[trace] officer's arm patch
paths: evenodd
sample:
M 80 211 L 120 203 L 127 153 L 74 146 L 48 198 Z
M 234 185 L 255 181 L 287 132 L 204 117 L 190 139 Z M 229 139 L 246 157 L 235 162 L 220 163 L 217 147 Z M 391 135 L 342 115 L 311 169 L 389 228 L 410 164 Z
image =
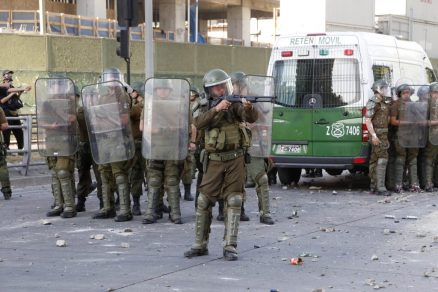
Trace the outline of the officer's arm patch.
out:
M 367 102 L 366 107 L 366 112 L 365 117 L 368 118 L 372 118 L 374 116 L 375 112 L 375 108 L 376 104 L 374 100 L 371 99 Z

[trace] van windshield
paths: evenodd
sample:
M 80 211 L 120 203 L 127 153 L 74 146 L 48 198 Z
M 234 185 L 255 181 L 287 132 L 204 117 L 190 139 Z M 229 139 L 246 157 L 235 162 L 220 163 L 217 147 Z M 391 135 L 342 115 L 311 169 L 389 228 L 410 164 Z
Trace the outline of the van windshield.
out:
M 281 60 L 276 62 L 274 66 L 274 72 L 277 103 L 284 106 L 301 108 L 316 107 L 337 107 L 349 105 L 356 103 L 360 101 L 360 77 L 358 60 L 354 59 L 308 59 L 298 60 Z

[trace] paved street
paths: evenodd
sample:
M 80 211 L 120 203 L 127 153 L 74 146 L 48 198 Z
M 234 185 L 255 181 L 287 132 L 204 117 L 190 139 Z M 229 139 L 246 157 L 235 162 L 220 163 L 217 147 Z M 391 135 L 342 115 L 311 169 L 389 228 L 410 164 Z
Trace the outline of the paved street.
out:
M 166 218 L 153 225 L 142 225 L 140 216 L 129 222 L 117 223 L 112 220 L 92 220 L 91 216 L 97 210 L 98 201 L 94 192 L 87 201 L 87 211 L 72 219 L 46 218 L 45 214 L 51 202 L 49 179 L 40 178 L 33 186 L 18 180 L 18 175 L 13 174 L 14 187 L 12 201 L 0 200 L 0 291 L 269 291 L 274 288 L 283 291 L 313 291 L 318 288 L 327 291 L 438 291 L 438 194 L 401 194 L 387 199 L 368 194 L 366 178 L 360 176 L 352 177 L 346 172 L 340 177 L 331 177 L 326 174 L 320 179 L 302 179 L 298 188 L 283 189 L 279 184 L 271 188 L 271 202 L 276 224 L 272 226 L 261 225 L 258 221 L 255 189 L 248 189 L 246 209 L 252 221 L 241 223 L 239 233 L 239 259 L 236 263 L 223 261 L 221 243 L 224 223 L 213 220 L 208 256 L 191 259 L 183 258 L 183 252 L 189 248 L 194 238 L 194 202 L 182 202 L 183 225 L 174 225 Z M 289 263 L 292 257 L 301 257 L 304 264 L 295 266 Z M 67 247 L 56 247 L 56 240 L 65 240 Z M 146 195 L 141 201 L 144 211 Z M 43 225 L 43 220 L 47 220 L 51 225 Z M 295 210 L 298 217 L 292 217 Z

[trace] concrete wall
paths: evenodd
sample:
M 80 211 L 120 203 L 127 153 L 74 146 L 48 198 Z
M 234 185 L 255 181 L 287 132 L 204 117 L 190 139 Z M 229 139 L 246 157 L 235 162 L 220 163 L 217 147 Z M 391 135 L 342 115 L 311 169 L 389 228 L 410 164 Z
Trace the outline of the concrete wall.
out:
M 0 33 L 0 42 L 2 46 L 2 60 L 0 70 L 9 69 L 14 70 L 14 81 L 15 85 L 26 84 L 33 84 L 38 77 L 46 77 L 50 74 L 66 72 L 68 77 L 72 78 L 79 87 L 96 82 L 103 69 L 108 67 L 116 66 L 126 73 L 126 63 L 115 54 L 117 42 L 112 39 L 58 36 L 25 35 Z M 154 46 L 155 70 L 157 76 L 170 76 L 187 78 L 197 86 L 201 88 L 202 78 L 206 71 L 215 68 L 220 68 L 228 72 L 240 70 L 250 74 L 265 74 L 266 72 L 271 50 L 266 48 L 256 48 L 204 45 L 155 41 Z M 144 80 L 145 55 L 144 42 L 131 41 L 131 84 L 135 81 Z M 34 91 L 22 95 L 26 106 L 22 112 L 34 112 Z

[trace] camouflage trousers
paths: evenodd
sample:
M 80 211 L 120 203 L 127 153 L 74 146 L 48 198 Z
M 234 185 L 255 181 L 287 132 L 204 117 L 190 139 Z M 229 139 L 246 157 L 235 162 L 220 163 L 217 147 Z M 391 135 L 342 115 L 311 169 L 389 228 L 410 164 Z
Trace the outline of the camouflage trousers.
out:
M 267 165 L 264 158 L 256 157 L 252 157 L 251 163 L 247 165 L 247 175 L 250 179 L 256 183 L 256 194 L 257 192 L 259 211 L 261 216 L 268 215 L 270 214 L 269 201 L 269 190 L 268 177 L 266 171 L 267 169 Z
M 90 147 L 88 142 L 80 142 L 78 150 L 76 154 L 76 166 L 78 170 L 78 180 L 76 192 L 78 198 L 83 198 L 87 197 L 91 187 L 92 183 L 92 179 L 90 170 L 92 166 L 96 180 L 97 184 L 97 196 L 100 200 L 102 196 L 102 183 L 100 175 L 97 164 L 93 160 L 91 153 Z
M 424 174 L 425 180 L 425 188 L 432 188 L 434 185 L 434 172 L 436 172 L 438 159 L 438 145 L 432 145 L 429 141 L 424 151 L 424 167 L 422 173 Z
M 150 218 L 154 216 L 161 194 L 167 193 L 167 198 L 171 210 L 170 215 L 172 220 L 177 220 L 181 218 L 180 205 L 180 190 L 179 185 L 181 172 L 184 165 L 184 161 L 174 161 L 152 160 L 148 160 L 147 167 L 148 179 L 148 204 L 145 217 Z
M 124 161 L 105 164 L 99 165 L 98 168 L 101 176 L 103 192 L 102 193 L 104 204 L 104 211 L 108 211 L 114 208 L 114 201 L 115 203 L 114 195 L 114 191 L 117 190 L 117 182 L 116 178 L 119 177 L 123 178 L 124 181 L 128 182 L 128 176 L 130 168 L 132 164 L 132 160 L 127 160 L 129 161 Z
M 143 188 L 142 186 L 145 181 L 146 166 L 146 162 L 142 155 L 142 151 L 141 140 L 137 140 L 135 143 L 135 154 L 132 162 L 132 166 L 129 173 L 129 180 L 130 184 L 131 194 L 133 198 L 139 198 L 143 193 Z
M 407 169 L 408 173 L 409 186 L 419 186 L 418 176 L 417 161 L 419 150 L 418 148 L 405 148 L 401 146 L 398 140 L 394 141 L 395 157 L 395 171 L 393 172 L 395 185 L 397 187 L 401 187 L 403 180 L 403 176 L 405 172 L 405 169 Z
M 378 145 L 371 145 L 371 151 L 369 163 L 370 188 L 377 191 L 377 181 L 381 179 L 385 180 L 385 177 L 381 178 L 377 178 L 377 173 L 378 163 L 379 159 L 388 161 L 388 152 L 389 144 L 387 136 L 387 133 L 377 133 L 378 138 L 382 142 Z
M 191 184 L 192 182 L 193 161 L 193 154 L 191 153 L 189 153 L 184 161 L 184 165 L 181 176 L 181 181 L 182 179 L 183 184 Z

